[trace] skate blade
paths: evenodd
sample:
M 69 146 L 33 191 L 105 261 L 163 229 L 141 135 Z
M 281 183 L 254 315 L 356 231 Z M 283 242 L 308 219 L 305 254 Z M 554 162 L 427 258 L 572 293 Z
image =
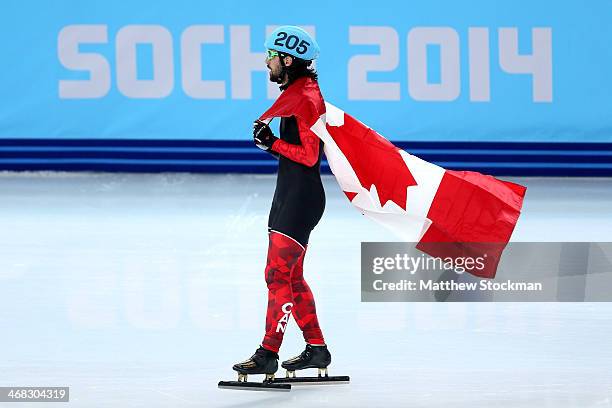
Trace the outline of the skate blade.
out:
M 218 384 L 218 388 L 227 389 L 238 390 L 261 391 L 282 391 L 286 392 L 291 390 L 291 384 L 278 384 L 275 382 L 268 382 L 264 383 L 260 382 L 250 382 L 228 381 L 220 381 Z
M 316 377 L 301 377 L 279 378 L 275 378 L 272 383 L 279 384 L 308 385 L 323 385 L 346 384 L 350 383 L 350 376 L 324 376 L 320 377 Z

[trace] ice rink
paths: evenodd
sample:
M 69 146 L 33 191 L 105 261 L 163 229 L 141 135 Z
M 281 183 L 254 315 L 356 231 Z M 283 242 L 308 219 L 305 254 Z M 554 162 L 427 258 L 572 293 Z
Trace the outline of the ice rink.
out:
M 539 407 L 612 407 L 612 303 L 360 303 L 360 242 L 365 241 L 392 241 L 396 238 L 355 211 L 330 175 L 324 178 L 327 197 L 326 213 L 313 233 L 305 262 L 305 275 L 315 295 L 321 325 L 333 357 L 330 375 L 351 375 L 350 385 L 295 387 L 290 393 L 219 390 L 216 382 L 236 379 L 230 366 L 249 357 L 262 340 L 266 305 L 266 287 L 263 274 L 267 245 L 266 223 L 276 176 L 230 175 L 59 173 L 0 173 L 0 386 L 70 386 L 70 406 L 77 407 L 394 407 Z M 612 179 L 570 179 L 506 178 L 528 186 L 523 215 L 512 238 L 516 241 L 610 241 L 612 230 Z M 294 321 L 288 327 L 280 357 L 285 360 L 303 350 L 303 341 Z M 6 406 L 45 406 L 49 404 L 6 404 Z

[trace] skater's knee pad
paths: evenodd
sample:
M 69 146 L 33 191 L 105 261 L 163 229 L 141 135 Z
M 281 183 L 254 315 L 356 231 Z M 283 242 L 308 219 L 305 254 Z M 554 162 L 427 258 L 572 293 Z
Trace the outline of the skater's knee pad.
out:
M 266 268 L 265 279 L 266 283 L 269 289 L 273 289 L 275 286 L 279 286 L 286 285 L 290 284 L 290 274 L 288 271 L 286 272 L 278 268 L 270 267 L 269 266 Z

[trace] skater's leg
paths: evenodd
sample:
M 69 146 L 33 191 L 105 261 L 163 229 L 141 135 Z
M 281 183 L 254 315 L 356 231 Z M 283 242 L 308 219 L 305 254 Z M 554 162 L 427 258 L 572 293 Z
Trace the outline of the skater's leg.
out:
M 298 325 L 302 331 L 305 340 L 308 344 L 315 345 L 321 345 L 325 344 L 322 332 L 320 328 L 316 312 L 314 297 L 310 288 L 303 276 L 303 264 L 306 251 L 304 251 L 296 263 L 291 273 L 291 283 L 293 306 L 293 315 Z
M 266 331 L 262 345 L 266 349 L 278 353 L 293 306 L 290 278 L 292 269 L 304 251 L 303 246 L 287 235 L 272 230 L 269 234 L 269 245 L 265 277 L 268 288 L 268 303 L 266 319 Z

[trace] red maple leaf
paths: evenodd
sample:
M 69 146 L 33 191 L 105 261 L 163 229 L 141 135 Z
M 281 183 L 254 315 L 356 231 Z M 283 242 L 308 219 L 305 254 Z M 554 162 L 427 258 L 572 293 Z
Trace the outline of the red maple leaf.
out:
M 370 190 L 372 185 L 376 186 L 381 205 L 382 207 L 390 200 L 405 210 L 407 206 L 407 187 L 418 184 L 409 170 L 400 154 L 399 149 L 372 129 L 345 113 L 343 126 L 333 126 L 327 125 L 327 129 L 355 172 L 361 184 L 365 189 Z M 345 192 L 350 199 L 355 198 L 350 196 Z

